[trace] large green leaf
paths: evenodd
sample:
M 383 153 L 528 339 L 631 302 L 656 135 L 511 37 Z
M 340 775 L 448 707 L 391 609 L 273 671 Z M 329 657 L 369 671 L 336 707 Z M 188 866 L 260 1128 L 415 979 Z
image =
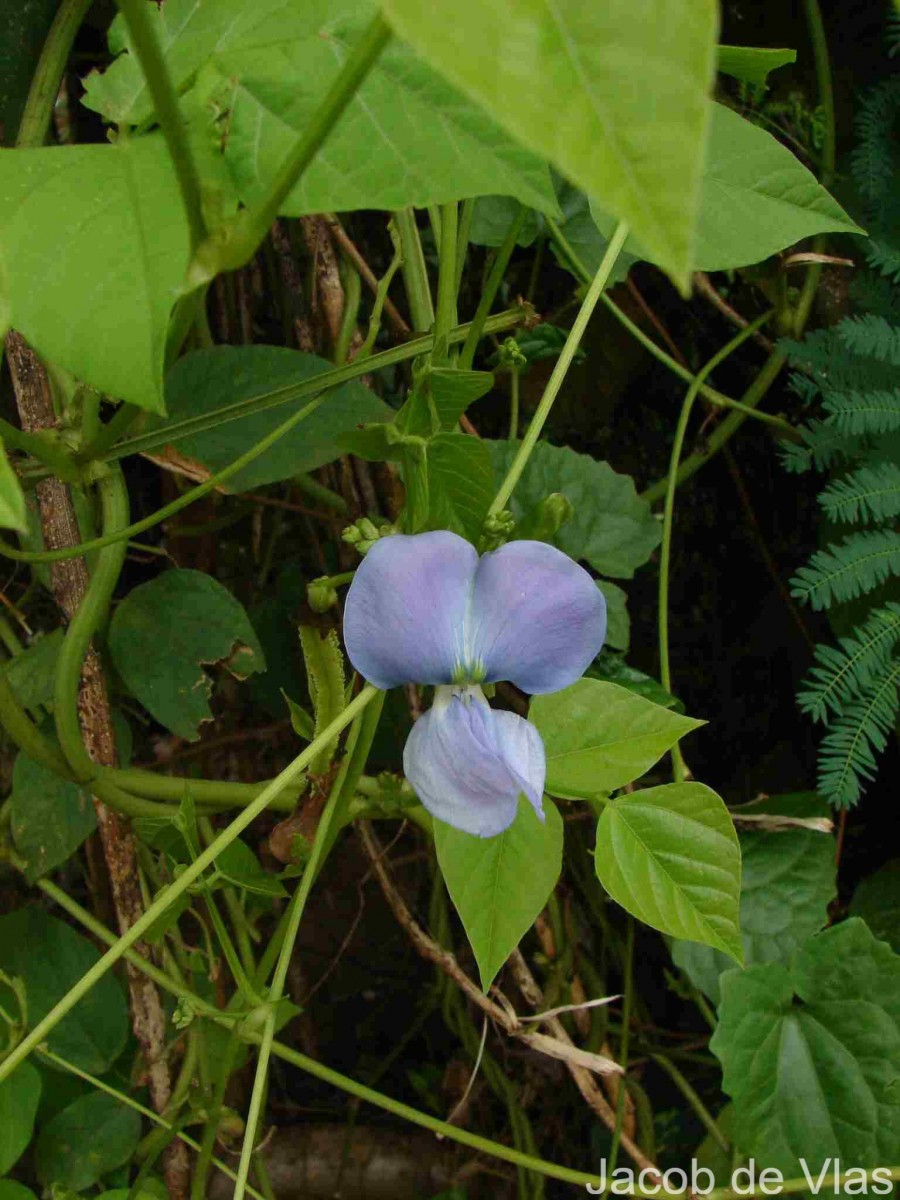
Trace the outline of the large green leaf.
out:
M 833 838 L 821 832 L 802 828 L 786 828 L 775 831 L 742 831 L 739 836 L 742 858 L 740 922 L 745 965 L 773 962 L 788 964 L 799 947 L 828 923 L 828 905 L 837 890 Z M 718 1004 L 720 974 L 734 965 L 721 951 L 692 942 L 675 940 L 672 946 L 673 959 L 702 991 Z M 740 811 L 801 816 L 813 815 L 802 797 L 770 797 Z
M 487 449 L 482 441 L 466 434 L 440 433 L 428 441 L 425 453 L 428 483 L 428 519 L 423 528 L 452 530 L 476 542 L 479 537 L 494 492 L 492 471 Z
M 180 358 L 165 378 L 165 397 L 169 420 L 177 421 L 283 388 L 334 368 L 332 364 L 317 356 L 281 347 L 256 345 L 203 349 Z M 336 438 L 360 424 L 389 420 L 394 412 L 359 381 L 352 381 L 334 390 L 324 403 L 266 451 L 223 485 L 231 492 L 246 491 L 320 467 L 342 454 Z M 178 439 L 173 443 L 179 452 L 202 462 L 214 472 L 228 465 L 288 418 L 296 406 L 284 405 L 230 421 L 203 432 Z
M 0 1174 L 5 1174 L 16 1162 L 30 1142 L 40 1097 L 42 1083 L 40 1072 L 28 1061 L 20 1064 L 10 1076 L 0 1083 Z
M 24 860 L 26 877 L 32 882 L 64 863 L 96 828 L 97 822 L 90 792 L 71 781 L 63 778 L 19 752 L 13 770 L 13 788 L 11 798 L 11 828 L 16 848 Z
M 676 783 L 623 795 L 605 805 L 598 826 L 595 860 L 598 878 L 611 897 L 637 918 L 662 932 L 715 947 L 741 962 L 742 953 L 738 914 L 742 857 L 731 817 L 719 795 L 700 783 Z
M 12 1179 L 0 1179 L 0 1200 L 36 1200 L 34 1192 L 30 1189 Z
M 480 102 L 517 138 L 553 163 L 587 194 L 602 197 L 605 210 L 630 223 L 638 240 L 685 286 L 693 260 L 694 231 L 709 112 L 707 93 L 714 73 L 717 6 L 710 0 L 607 0 L 603 5 L 561 0 L 550 6 L 538 0 L 501 0 L 489 6 L 470 0 L 424 4 L 419 0 L 387 0 L 385 11 L 399 33 L 460 88 Z
M 31 709 L 53 700 L 56 663 L 63 639 L 63 633 L 60 628 L 37 638 L 30 646 L 1 666 L 20 705 Z
M 696 242 L 692 261 L 697 270 L 722 270 L 758 262 L 804 238 L 823 232 L 857 233 L 862 232 L 796 157 L 769 133 L 746 120 L 724 105 L 714 104 L 708 152 L 703 172 Z M 600 211 L 600 206 L 591 206 L 600 231 L 610 237 L 615 221 Z M 659 261 L 634 238 L 625 247 L 635 257 Z
M 29 1026 L 34 1026 L 99 959 L 99 954 L 89 941 L 39 908 L 28 906 L 0 918 L 0 971 L 23 980 L 26 990 Z M 128 1013 L 121 985 L 113 975 L 105 973 L 82 1000 L 59 1023 L 47 1037 L 49 1048 L 76 1066 L 95 1074 L 102 1074 L 124 1049 L 128 1033 Z M 8 1011 L 14 1011 L 4 989 L 0 986 L 4 1004 Z
M 131 692 L 158 721 L 178 735 L 194 741 L 199 735 L 199 724 L 213 717 L 208 703 L 212 685 L 202 666 L 222 662 L 238 679 L 266 669 L 263 653 L 242 604 L 216 579 L 196 570 L 177 569 L 164 572 L 153 580 L 134 589 L 116 608 L 109 630 L 109 648 L 114 664 Z
M 119 139 L 115 144 L 0 151 L 0 274 L 3 278 L 8 320 L 40 353 L 98 389 L 151 410 L 162 411 L 161 376 L 169 314 L 181 288 L 188 260 L 188 230 L 177 185 L 162 135 Z
M 683 736 L 705 723 L 676 713 L 616 684 L 585 677 L 564 690 L 534 698 L 529 715 L 543 737 L 547 759 L 547 790 L 554 794 L 567 797 L 587 797 L 611 791 L 637 779 Z
M 141 1116 L 135 1111 L 104 1092 L 95 1092 L 79 1098 L 49 1121 L 40 1132 L 35 1145 L 35 1168 L 39 1181 L 46 1187 L 54 1186 L 73 1191 L 82 1191 L 96 1184 L 104 1174 L 128 1162 L 139 1141 L 141 1132 Z
M 850 908 L 852 914 L 864 919 L 873 934 L 878 938 L 888 942 L 894 950 L 900 952 L 900 859 L 893 859 L 871 875 L 862 880 L 854 892 Z
M 801 1175 L 804 1160 L 815 1179 L 828 1158 L 841 1158 L 841 1167 L 871 1167 L 894 1162 L 900 1139 L 900 1098 L 896 1092 L 900 1072 L 900 957 L 874 938 L 862 921 L 853 919 L 813 937 L 798 954 L 792 967 L 772 963 L 728 972 L 722 977 L 718 1027 L 710 1045 L 723 1065 L 724 1089 L 734 1100 L 734 1127 L 738 1150 L 792 1177 Z
M 2 438 L 0 438 L 0 527 L 11 529 L 23 533 L 28 530 L 28 519 L 24 495 L 20 482 L 7 457 Z
M 558 812 L 552 801 L 544 800 L 545 822 L 541 822 L 526 799 L 520 798 L 516 819 L 505 832 L 491 838 L 481 838 L 460 831 L 440 821 L 434 821 L 434 836 L 440 868 L 473 950 L 479 969 L 482 987 L 486 991 L 513 950 L 543 908 L 557 882 L 562 864 L 563 826 Z
M 511 510 L 518 521 L 524 519 L 545 496 L 558 492 L 566 496 L 573 506 L 574 514 L 556 534 L 553 542 L 573 558 L 586 560 L 600 573 L 618 578 L 631 578 L 637 568 L 647 561 L 661 539 L 661 526 L 651 513 L 650 506 L 638 496 L 631 477 L 617 474 L 608 464 L 567 448 L 540 441 L 531 456 L 511 500 Z M 491 455 L 497 485 L 501 482 L 519 446 L 518 442 L 485 440 Z
M 287 215 L 336 210 L 417 206 L 501 190 L 550 213 L 557 209 L 546 163 L 505 134 L 489 115 L 473 104 L 397 41 L 384 51 L 323 148 L 281 209 Z M 168 66 L 179 89 L 197 80 L 189 99 L 193 113 L 204 103 L 243 200 L 250 200 L 270 178 L 311 118 L 376 8 L 367 0 L 335 4 L 322 0 L 297 6 L 281 0 L 219 0 L 213 5 L 198 5 L 192 0 L 167 0 L 155 19 Z M 152 104 L 134 57 L 126 52 L 102 75 L 88 79 L 86 102 L 112 120 L 139 123 L 152 115 Z M 114 50 L 128 47 L 123 25 L 116 21 L 111 38 Z

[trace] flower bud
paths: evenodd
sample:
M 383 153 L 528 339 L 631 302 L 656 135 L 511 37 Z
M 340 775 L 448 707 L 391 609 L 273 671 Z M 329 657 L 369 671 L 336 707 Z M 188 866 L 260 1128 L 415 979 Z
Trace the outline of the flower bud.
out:
M 563 525 L 573 517 L 574 511 L 573 506 L 566 496 L 557 492 L 545 497 L 536 507 L 533 513 L 529 535 L 533 540 L 544 541 L 550 541 Z
M 336 589 L 331 583 L 329 577 L 322 577 L 311 582 L 307 586 L 307 599 L 310 607 L 316 614 L 324 614 L 338 603 L 338 594 Z

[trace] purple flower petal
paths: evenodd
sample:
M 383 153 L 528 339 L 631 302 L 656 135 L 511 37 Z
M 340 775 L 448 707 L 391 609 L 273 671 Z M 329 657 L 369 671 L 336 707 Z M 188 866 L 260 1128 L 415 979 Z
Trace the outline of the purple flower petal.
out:
M 433 707 L 415 723 L 404 749 L 404 771 L 423 805 L 432 815 L 465 832 L 488 838 L 505 830 L 516 817 L 519 796 L 524 793 L 543 821 L 542 796 L 546 769 L 543 742 L 534 726 L 515 714 L 491 710 L 479 688 L 439 689 Z
M 509 680 L 526 692 L 539 694 L 557 691 L 576 681 L 600 650 L 606 632 L 606 607 L 604 597 L 588 573 L 560 550 L 545 543 L 524 540 L 511 542 L 481 558 L 476 573 L 471 616 L 472 653 L 486 668 L 485 681 Z
M 439 531 L 410 536 L 400 534 L 379 540 L 370 548 L 356 572 L 346 600 L 344 615 L 344 635 L 347 653 L 355 669 L 375 686 L 385 689 L 407 682 L 430 684 L 450 683 L 463 652 L 462 642 L 468 603 L 478 559 L 475 547 L 454 533 Z

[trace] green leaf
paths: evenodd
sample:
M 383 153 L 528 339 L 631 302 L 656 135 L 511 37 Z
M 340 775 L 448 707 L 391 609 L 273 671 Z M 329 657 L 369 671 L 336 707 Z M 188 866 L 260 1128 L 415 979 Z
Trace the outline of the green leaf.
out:
M 893 859 L 859 883 L 854 893 L 850 907 L 851 914 L 863 918 L 874 936 L 889 943 L 895 951 L 900 952 L 900 859 Z
M 476 99 L 518 139 L 551 162 L 587 194 L 602 197 L 605 210 L 630 223 L 637 238 L 684 287 L 689 277 L 709 110 L 707 95 L 714 69 L 717 6 L 707 0 L 650 0 L 640 5 L 614 0 L 599 6 L 568 0 L 549 6 L 536 0 L 503 0 L 488 7 L 473 0 L 425 4 L 417 0 L 388 0 L 384 10 L 399 34 L 464 91 Z
M 604 648 L 586 671 L 587 677 L 614 683 L 665 708 L 669 708 L 684 713 L 684 706 L 680 700 L 663 689 L 660 683 L 656 680 L 626 663 L 622 656 Z
M 109 649 L 113 662 L 132 694 L 163 725 L 184 739 L 197 740 L 201 722 L 212 719 L 208 701 L 213 685 L 202 666 L 221 662 L 239 679 L 266 669 L 262 651 L 243 607 L 225 587 L 212 577 L 194 570 L 173 569 L 134 589 L 118 606 L 109 627 Z
M 32 760 L 20 751 L 14 763 L 11 800 L 11 828 L 16 848 L 26 863 L 25 876 L 32 883 L 67 860 L 98 826 L 90 793 L 73 782 L 65 779 Z
M 566 689 L 549 695 L 537 696 L 531 703 L 530 718 L 543 737 L 547 760 L 546 789 L 553 794 L 568 797 L 587 797 L 609 792 L 639 778 L 684 735 L 705 723 L 676 713 L 615 684 L 585 677 Z
M 491 838 L 480 838 L 434 820 L 434 835 L 439 865 L 452 900 L 460 916 L 477 962 L 483 990 L 487 991 L 502 966 L 542 910 L 558 880 L 562 864 L 563 825 L 557 809 L 550 800 L 544 800 L 545 822 L 540 821 L 529 803 L 520 796 L 517 818 L 505 832 Z
M 7 457 L 2 437 L 0 437 L 0 527 L 11 529 L 21 533 L 28 532 L 28 519 L 24 495 L 20 482 Z
M 720 45 L 718 49 L 717 70 L 743 82 L 758 85 L 765 85 L 770 72 L 796 61 L 796 51 L 788 49 Z
M 281 347 L 256 345 L 252 346 L 222 346 L 196 351 L 179 359 L 166 377 L 165 394 L 168 417 L 173 423 L 299 383 L 334 368 L 332 364 L 317 356 Z M 224 486 L 230 492 L 247 491 L 308 472 L 340 456 L 339 436 L 363 423 L 388 421 L 394 412 L 361 382 L 352 381 L 334 390 L 320 406 L 266 452 L 228 480 Z M 296 406 L 282 405 L 221 424 L 204 432 L 177 439 L 172 443 L 180 453 L 198 460 L 214 472 L 228 465 L 288 418 Z
M 105 1093 L 95 1092 L 76 1100 L 43 1127 L 35 1143 L 35 1168 L 38 1179 L 46 1187 L 54 1186 L 75 1191 L 82 1191 L 96 1184 L 103 1175 L 129 1161 L 141 1135 L 141 1118 L 137 1112 Z
M 786 1178 L 801 1174 L 803 1159 L 815 1177 L 828 1158 L 840 1157 L 843 1166 L 870 1167 L 893 1162 L 900 1139 L 900 1105 L 897 1098 L 897 1081 L 900 1076 L 900 957 L 874 938 L 863 922 L 854 918 L 813 937 L 798 954 L 791 968 L 773 963 L 724 974 L 718 1027 L 710 1044 L 723 1066 L 724 1090 L 733 1098 L 737 1149 L 783 1171 Z
M 256 856 L 245 843 L 238 839 L 232 843 L 216 857 L 215 864 L 217 870 L 225 880 L 239 888 L 252 893 L 269 897 L 282 897 L 288 893 L 277 877 L 264 870 Z
M 442 433 L 429 440 L 426 450 L 429 494 L 427 529 L 451 529 L 474 542 L 478 540 L 494 493 L 493 478 L 488 450 L 482 440 L 460 433 Z
M 0 1179 L 0 1200 L 37 1200 L 33 1191 L 12 1179 Z
M 821 832 L 802 828 L 787 828 L 776 831 L 742 831 L 739 836 L 742 860 L 740 923 L 745 965 L 774 962 L 789 964 L 799 947 L 828 923 L 828 906 L 834 896 L 836 888 L 833 838 Z M 734 964 L 721 952 L 696 943 L 676 940 L 672 947 L 673 960 L 714 1003 L 719 1003 L 719 977 Z M 808 807 L 801 807 L 802 797 L 770 797 L 739 811 L 802 816 L 811 815 Z M 820 801 L 816 813 L 827 811 Z
M 490 392 L 494 383 L 494 377 L 491 372 L 479 371 L 469 371 L 441 368 L 431 368 L 428 374 L 434 406 L 442 428 L 449 431 L 455 430 L 460 418 L 470 405 Z
M 33 1027 L 99 959 L 98 951 L 88 941 L 65 924 L 38 908 L 29 906 L 0 917 L 0 969 L 9 976 L 22 978 L 26 987 L 29 1025 Z M 105 974 L 46 1038 L 50 1049 L 76 1066 L 93 1074 L 101 1074 L 114 1062 L 124 1048 L 128 1034 L 128 1013 L 121 985 L 113 975 Z
M 162 412 L 162 366 L 170 311 L 181 290 L 188 260 L 189 236 L 179 191 L 162 135 L 119 139 L 115 144 L 3 151 L 0 155 L 0 274 L 4 276 L 9 322 L 26 337 L 36 351 L 99 390 L 151 410 Z
M 447 83 L 398 40 L 385 49 L 321 151 L 280 210 L 286 215 L 358 209 L 416 207 L 500 191 L 547 212 L 557 212 L 546 162 L 506 135 L 489 115 Z M 168 0 L 157 17 L 159 35 L 169 70 L 179 91 L 197 81 L 187 100 L 195 111 L 205 105 L 243 202 L 253 201 L 310 121 L 376 8 L 365 0 L 288 6 L 281 0 L 217 0 L 216 5 L 198 5 L 191 0 Z M 153 106 L 135 58 L 127 52 L 102 75 L 88 78 L 85 102 L 112 121 L 139 124 L 151 116 Z M 115 51 L 128 45 L 122 22 L 116 22 L 111 42 Z
M 738 916 L 741 867 L 740 849 L 730 814 L 718 794 L 700 783 L 675 783 L 623 795 L 605 805 L 598 826 L 595 861 L 598 878 L 611 897 L 635 917 L 662 932 L 715 947 L 740 962 L 742 955 Z
M 57 629 L 51 633 L 36 638 L 28 648 L 2 665 L 3 670 L 19 704 L 30 710 L 53 701 L 56 663 L 63 639 L 63 630 Z
M 11 145 L 16 138 L 25 101 L 49 30 L 58 8 L 57 0 L 19 0 L 18 3 L 0 5 L 0 144 Z
M 0 1083 L 0 1173 L 4 1174 L 12 1168 L 30 1142 L 40 1097 L 42 1082 L 40 1072 L 30 1063 L 25 1061 L 6 1079 Z
M 556 545 L 572 557 L 587 561 L 600 573 L 617 578 L 631 578 L 637 568 L 647 561 L 661 539 L 661 525 L 652 514 L 649 505 L 637 495 L 632 478 L 616 473 L 609 465 L 567 448 L 540 441 L 531 456 L 511 500 L 511 509 L 517 520 L 522 520 L 545 496 L 558 492 L 566 496 L 574 508 L 574 516 L 561 527 L 554 540 Z M 485 440 L 493 464 L 495 484 L 500 485 L 519 447 L 518 441 Z
M 802 239 L 823 232 L 862 233 L 846 213 L 790 151 L 766 131 L 744 119 L 724 105 L 714 104 L 707 157 L 703 172 L 696 242 L 692 260 L 696 269 L 708 271 L 728 269 L 759 262 Z M 592 207 L 597 226 L 606 237 L 610 237 L 616 221 Z M 639 258 L 657 261 L 634 237 L 626 243 L 626 249 Z
M 627 594 L 623 589 L 607 580 L 597 580 L 597 585 L 603 594 L 607 605 L 607 630 L 604 644 L 612 648 L 624 651 L 628 649 L 630 638 L 630 620 L 627 608 Z

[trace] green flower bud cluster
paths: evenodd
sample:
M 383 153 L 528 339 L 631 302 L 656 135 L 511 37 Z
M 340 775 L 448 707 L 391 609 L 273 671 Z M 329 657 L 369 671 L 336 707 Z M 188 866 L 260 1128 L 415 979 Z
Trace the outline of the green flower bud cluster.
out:
M 484 523 L 479 544 L 479 553 L 485 553 L 497 549 L 510 538 L 515 528 L 515 520 L 510 510 L 502 510 L 497 513 L 487 517 Z
M 389 523 L 385 522 L 376 526 L 374 522 L 365 516 L 342 531 L 342 540 L 346 543 L 354 546 L 362 557 L 379 538 L 389 536 L 397 532 L 396 527 Z
M 311 581 L 307 586 L 307 600 L 310 607 L 316 614 L 324 614 L 338 603 L 338 594 L 329 577 L 325 576 Z
M 497 358 L 498 368 L 502 370 L 520 369 L 528 364 L 528 360 L 514 337 L 507 337 L 499 347 Z

